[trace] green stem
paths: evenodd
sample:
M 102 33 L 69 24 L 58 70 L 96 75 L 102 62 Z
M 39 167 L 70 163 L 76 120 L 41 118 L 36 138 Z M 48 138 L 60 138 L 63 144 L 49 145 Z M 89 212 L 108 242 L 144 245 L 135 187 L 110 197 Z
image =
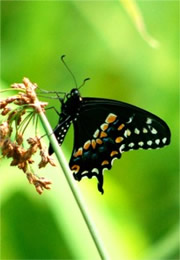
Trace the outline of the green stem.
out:
M 80 210 L 86 224 L 93 240 L 95 244 L 101 259 L 107 260 L 108 258 L 106 251 L 98 234 L 94 225 L 87 212 L 87 210 L 85 204 L 77 187 L 75 182 L 72 178 L 72 175 L 70 171 L 64 155 L 53 133 L 53 131 L 44 113 L 42 111 L 39 115 L 43 126 L 50 141 L 52 145 L 60 165 L 65 175 L 67 181 L 71 190 Z
M 20 88 L 5 88 L 7 89 L 0 90 L 0 94 L 1 93 L 9 91 L 18 91 L 25 92 L 25 90 Z

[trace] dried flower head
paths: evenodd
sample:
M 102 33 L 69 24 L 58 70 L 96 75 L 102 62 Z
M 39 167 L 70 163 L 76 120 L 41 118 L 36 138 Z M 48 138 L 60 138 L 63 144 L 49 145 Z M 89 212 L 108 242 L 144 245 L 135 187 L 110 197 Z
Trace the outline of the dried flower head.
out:
M 0 123 L 0 140 L 2 140 L 6 137 L 11 135 L 10 134 L 12 133 L 12 128 L 6 120 L 5 123 L 4 121 L 1 125 Z
M 40 152 L 41 160 L 38 166 L 39 166 L 39 168 L 45 167 L 49 162 L 52 166 L 56 166 L 52 158 L 48 153 L 46 148 L 44 149 L 43 147 Z
M 34 174 L 30 173 L 26 173 L 28 174 L 26 175 L 30 184 L 33 184 L 35 186 L 36 190 L 39 194 L 42 194 L 44 188 L 45 189 L 50 189 L 50 185 L 52 184 L 51 181 L 48 180 L 43 177 L 40 178 Z
M 1 113 L 3 116 L 7 114 L 11 111 L 11 108 L 7 107 L 4 107 L 3 111 Z
M 32 169 L 30 169 L 30 165 L 34 163 L 33 156 L 39 149 L 40 153 L 41 160 L 39 164 L 39 168 L 44 167 L 49 163 L 53 166 L 55 166 L 53 159 L 49 155 L 46 147 L 41 143 L 41 138 L 37 136 L 37 129 L 35 129 L 35 137 L 29 137 L 25 142 L 24 138 L 24 134 L 28 127 L 31 120 L 36 121 L 36 125 L 37 127 L 38 113 L 43 111 L 47 103 L 39 101 L 36 94 L 37 84 L 30 82 L 29 78 L 24 78 L 22 83 L 14 83 L 11 87 L 17 91 L 19 91 L 18 94 L 9 97 L 0 101 L 0 109 L 2 109 L 1 115 L 6 118 L 4 120 L 0 125 L 0 147 L 3 157 L 12 158 L 10 166 L 16 166 L 23 171 L 26 175 L 30 183 L 34 185 L 38 193 L 41 194 L 44 189 L 50 189 L 51 182 L 43 177 L 38 177 L 34 174 Z M 10 105 L 13 104 L 13 107 Z

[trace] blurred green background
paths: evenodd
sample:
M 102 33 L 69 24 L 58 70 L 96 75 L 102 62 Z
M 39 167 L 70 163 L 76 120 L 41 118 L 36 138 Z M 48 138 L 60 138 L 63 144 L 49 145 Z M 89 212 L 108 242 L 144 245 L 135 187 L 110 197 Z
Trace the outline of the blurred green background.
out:
M 82 96 L 111 98 L 130 103 L 148 110 L 164 119 L 168 124 L 172 132 L 172 140 L 171 145 L 159 150 L 141 151 L 135 151 L 123 154 L 121 160 L 115 160 L 112 171 L 106 171 L 104 188 L 105 192 L 103 196 L 97 191 L 96 180 L 83 179 L 78 185 L 90 213 L 111 259 L 116 260 L 149 259 L 154 260 L 179 259 L 178 226 L 179 218 L 178 179 L 178 62 L 179 28 L 178 24 L 179 14 L 178 1 L 137 1 L 145 20 L 148 30 L 160 43 L 160 48 L 152 49 L 141 37 L 120 2 L 114 1 L 1 1 L 1 88 L 6 87 L 15 82 L 21 82 L 24 76 L 35 82 L 42 88 L 49 90 L 69 91 L 74 87 L 74 83 L 69 73 L 60 61 L 60 55 L 67 54 L 66 61 L 75 75 L 79 86 L 86 77 L 92 78 L 81 90 Z M 53 181 L 52 191 L 46 191 L 40 196 L 36 193 L 34 188 L 29 184 L 21 171 L 9 166 L 10 160 L 1 160 L 0 164 L 1 212 L 1 259 L 99 259 L 98 254 L 60 169 L 49 167 L 35 171 L 38 175 L 46 177 Z M 63 149 L 68 161 L 71 156 L 72 142 L 72 128 L 63 145 Z M 47 115 L 52 126 L 56 125 L 58 119 L 54 111 L 48 111 Z M 59 108 L 58 101 L 49 100 L 49 104 Z

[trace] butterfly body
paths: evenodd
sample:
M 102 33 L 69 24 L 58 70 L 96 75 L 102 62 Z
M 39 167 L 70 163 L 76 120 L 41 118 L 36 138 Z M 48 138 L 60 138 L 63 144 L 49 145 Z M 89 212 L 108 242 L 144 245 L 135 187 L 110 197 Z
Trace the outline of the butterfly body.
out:
M 55 129 L 54 128 L 54 133 L 60 145 L 63 143 L 65 137 L 70 126 L 73 121 L 77 120 L 81 106 L 82 98 L 81 98 L 78 90 L 77 89 L 73 89 L 72 88 L 71 93 L 67 94 L 67 100 L 62 102 L 61 107 L 61 112 L 59 115 L 59 120 L 57 125 Z M 49 149 L 49 154 L 51 154 L 54 152 L 52 147 L 50 144 Z
M 161 119 L 151 113 L 137 107 L 123 102 L 113 100 L 96 98 L 82 98 L 79 93 L 78 89 L 72 89 L 70 93 L 66 95 L 66 100 L 62 102 L 61 112 L 58 124 L 54 130 L 54 133 L 60 145 L 62 144 L 71 123 L 74 125 L 74 145 L 73 150 L 69 164 L 70 168 L 73 172 L 74 178 L 79 181 L 84 177 L 93 178 L 91 177 L 96 177 L 98 181 L 98 190 L 103 194 L 103 169 L 111 169 L 113 160 L 121 157 L 122 153 L 126 151 L 140 149 L 155 149 L 160 148 L 170 143 L 170 130 L 166 123 Z M 53 153 L 53 149 L 50 144 L 49 153 Z

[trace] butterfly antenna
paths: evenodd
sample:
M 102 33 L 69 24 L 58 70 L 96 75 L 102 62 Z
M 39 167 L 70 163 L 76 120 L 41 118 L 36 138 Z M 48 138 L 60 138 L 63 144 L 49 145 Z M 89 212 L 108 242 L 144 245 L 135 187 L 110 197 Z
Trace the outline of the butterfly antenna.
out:
M 83 82 L 78 88 L 78 90 L 83 86 L 85 85 L 86 81 L 90 80 L 90 78 L 86 78 L 86 80 L 85 78 Z
M 67 69 L 71 75 L 75 83 L 76 89 L 77 87 L 77 83 L 76 79 L 74 75 L 70 69 L 67 65 L 64 59 L 66 55 L 62 55 L 61 57 L 61 61 L 62 61 L 64 65 Z

